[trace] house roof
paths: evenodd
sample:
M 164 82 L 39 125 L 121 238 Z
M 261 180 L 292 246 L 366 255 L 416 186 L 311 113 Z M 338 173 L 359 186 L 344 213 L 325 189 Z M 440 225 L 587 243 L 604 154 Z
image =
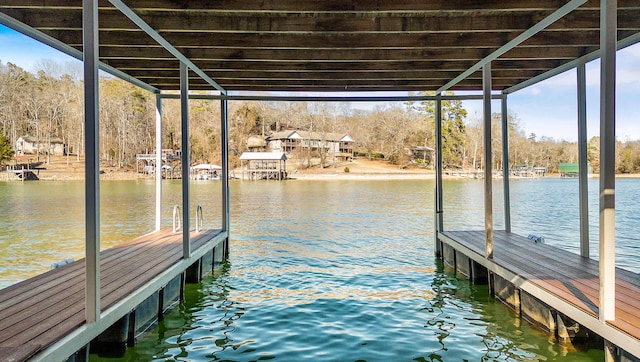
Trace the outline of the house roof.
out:
M 558 170 L 562 172 L 569 173 L 575 173 L 579 172 L 579 164 L 577 163 L 560 163 L 558 167 Z M 591 163 L 587 163 L 587 167 L 591 167 Z
M 288 130 L 274 133 L 268 137 L 268 140 L 296 139 L 302 139 L 321 140 L 337 142 L 355 142 L 349 135 L 342 133 L 329 133 L 313 132 L 294 130 Z
M 99 5 L 100 62 L 162 90 L 179 90 L 178 54 L 185 57 L 200 71 L 226 91 L 343 91 L 482 90 L 481 66 L 492 59 L 492 89 L 503 90 L 555 69 L 575 65 L 578 58 L 598 51 L 600 47 L 600 0 L 489 0 L 485 1 L 447 0 L 346 1 L 342 0 L 305 1 L 293 0 L 220 0 L 216 1 L 132 0 L 117 3 L 100 0 Z M 15 28 L 25 24 L 53 39 L 78 58 L 82 47 L 82 0 L 3 0 L 0 4 L 3 23 Z M 617 38 L 626 44 L 638 42 L 640 29 L 638 0 L 617 0 Z M 214 89 L 202 77 L 191 72 L 189 83 L 190 89 Z M 160 45 L 148 32 L 160 37 L 174 48 L 169 51 Z M 132 21 L 132 17 L 148 26 L 145 32 Z
M 337 142 L 353 142 L 353 139 L 346 134 L 342 133 L 329 133 L 315 132 L 301 131 L 297 131 L 301 138 L 304 139 L 321 140 Z
M 413 151 L 434 151 L 434 148 L 433 148 L 426 146 L 410 146 L 409 149 Z
M 30 143 L 34 143 L 38 141 L 42 144 L 48 143 L 49 141 L 47 137 L 43 137 L 38 140 L 37 141 L 36 137 L 30 136 L 22 136 L 21 138 L 25 141 Z M 62 144 L 64 143 L 62 139 L 58 137 L 52 137 L 51 136 L 50 141 L 52 144 Z
M 287 159 L 285 153 L 281 152 L 242 152 L 244 153 L 240 156 L 240 160 L 248 160 L 246 161 L 255 160 L 282 160 L 286 161 Z
M 278 140 L 294 138 L 300 138 L 293 136 L 298 132 L 294 130 L 286 130 L 284 131 L 276 132 L 267 137 L 267 140 Z

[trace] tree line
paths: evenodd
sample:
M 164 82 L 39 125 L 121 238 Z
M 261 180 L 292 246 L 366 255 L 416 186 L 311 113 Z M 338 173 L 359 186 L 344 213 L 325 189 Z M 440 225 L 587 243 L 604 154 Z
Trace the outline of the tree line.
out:
M 230 163 L 232 167 L 239 164 L 238 157 L 249 148 L 250 137 L 264 138 L 272 132 L 283 129 L 294 129 L 320 133 L 340 133 L 350 135 L 355 141 L 354 150 L 359 157 L 384 160 L 403 168 L 416 164 L 407 151 L 410 146 L 434 147 L 435 101 L 378 104 L 369 110 L 354 109 L 346 102 L 230 101 L 229 106 L 229 133 Z M 40 70 L 34 74 L 12 63 L 0 64 L 0 163 L 7 163 L 12 156 L 18 137 L 29 135 L 43 145 L 42 150 L 50 149 L 51 138 L 60 138 L 66 146 L 68 159 L 72 157 L 80 160 L 84 154 L 83 90 L 79 67 L 45 60 L 38 64 Z M 153 153 L 155 148 L 155 95 L 121 80 L 105 76 L 100 78 L 100 119 L 99 136 L 101 165 L 121 168 L 134 167 L 138 153 Z M 442 100 L 442 114 L 443 164 L 445 168 L 480 169 L 484 162 L 482 121 L 479 115 L 469 115 L 459 100 Z M 528 164 L 547 168 L 549 172 L 558 172 L 558 164 L 578 162 L 577 143 L 524 133 L 517 113 L 510 111 L 508 115 L 509 149 L 509 167 Z M 191 160 L 195 163 L 220 163 L 220 101 L 194 99 L 189 102 Z M 165 99 L 162 104 L 163 118 L 162 148 L 182 149 L 179 100 Z M 640 173 L 640 140 L 617 143 L 617 173 Z M 502 169 L 501 115 L 495 112 L 492 116 L 493 152 L 493 169 Z M 588 159 L 595 171 L 599 168 L 599 139 L 595 137 L 588 141 Z M 38 162 L 49 163 L 51 154 L 38 150 L 34 156 Z M 429 158 L 421 161 L 418 166 L 433 167 L 433 161 Z M 297 155 L 304 158 L 312 155 Z

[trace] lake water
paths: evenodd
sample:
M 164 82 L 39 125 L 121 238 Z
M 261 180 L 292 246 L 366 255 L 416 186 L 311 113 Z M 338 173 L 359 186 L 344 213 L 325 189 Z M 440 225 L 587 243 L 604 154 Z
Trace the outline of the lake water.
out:
M 487 286 L 475 286 L 446 272 L 433 256 L 433 181 L 312 181 L 295 180 L 284 182 L 231 182 L 231 258 L 218 273 L 199 284 L 187 286 L 185 301 L 122 358 L 112 360 L 91 355 L 94 361 L 148 361 L 152 360 L 227 361 L 279 360 L 352 361 L 494 361 L 602 361 L 602 351 L 567 349 L 523 322 L 489 296 Z M 48 269 L 51 263 L 69 257 L 83 257 L 83 182 L 29 182 L 0 184 L 0 286 L 5 286 Z M 525 235 L 532 233 L 544 236 L 547 243 L 574 251 L 579 250 L 577 180 L 541 179 L 512 181 L 512 230 Z M 154 197 L 153 181 L 102 181 L 102 247 L 109 247 L 153 229 Z M 636 230 L 640 180 L 624 179 L 617 183 L 617 261 L 627 269 L 640 271 Z M 483 227 L 483 181 L 445 181 L 445 227 L 451 229 L 478 229 Z M 191 204 L 203 204 L 206 227 L 220 227 L 220 182 L 193 182 Z M 164 183 L 163 225 L 170 226 L 171 206 L 181 200 L 179 181 Z M 590 181 L 592 255 L 597 254 L 597 180 Z M 494 192 L 495 228 L 502 228 L 501 183 L 496 183 Z

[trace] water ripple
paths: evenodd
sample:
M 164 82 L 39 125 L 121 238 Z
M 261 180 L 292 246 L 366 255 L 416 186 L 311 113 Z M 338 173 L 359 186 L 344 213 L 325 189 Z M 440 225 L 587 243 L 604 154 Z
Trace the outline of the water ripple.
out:
M 569 352 L 536 330 L 520 322 L 510 311 L 490 297 L 486 286 L 475 286 L 443 271 L 443 267 L 433 258 L 431 224 L 432 183 L 426 182 L 394 182 L 348 183 L 329 188 L 326 183 L 299 182 L 294 183 L 243 183 L 237 187 L 232 220 L 231 260 L 216 277 L 208 278 L 199 286 L 188 286 L 186 305 L 191 307 L 188 312 L 171 312 L 185 317 L 182 327 L 172 331 L 180 337 L 170 339 L 167 348 L 153 359 L 208 361 L 252 361 L 273 359 L 284 361 L 549 361 L 573 357 L 580 361 L 601 360 L 603 356 L 597 352 Z M 135 346 L 137 353 L 149 348 Z M 265 210 L 278 210 L 264 217 Z M 166 342 L 157 339 L 157 347 Z

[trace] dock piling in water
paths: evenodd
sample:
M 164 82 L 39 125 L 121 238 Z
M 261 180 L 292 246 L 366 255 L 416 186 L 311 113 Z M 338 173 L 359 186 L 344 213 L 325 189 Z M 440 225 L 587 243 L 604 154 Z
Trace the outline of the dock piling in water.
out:
M 439 238 L 443 243 L 443 262 L 453 271 L 477 283 L 489 282 L 490 292 L 498 300 L 513 310 L 515 314 L 551 336 L 564 345 L 583 346 L 587 348 L 603 348 L 604 341 L 610 344 L 617 361 L 638 361 L 637 355 L 640 344 L 640 305 L 632 296 L 640 294 L 640 281 L 636 274 L 622 269 L 617 270 L 617 283 L 620 287 L 615 296 L 619 304 L 618 314 L 626 316 L 604 324 L 598 320 L 598 262 L 557 248 L 547 244 L 534 242 L 526 237 L 503 231 L 494 231 L 496 247 L 494 257 L 490 260 L 485 257 L 484 231 L 447 231 L 439 234 Z M 470 265 L 471 273 L 464 273 L 466 265 Z

